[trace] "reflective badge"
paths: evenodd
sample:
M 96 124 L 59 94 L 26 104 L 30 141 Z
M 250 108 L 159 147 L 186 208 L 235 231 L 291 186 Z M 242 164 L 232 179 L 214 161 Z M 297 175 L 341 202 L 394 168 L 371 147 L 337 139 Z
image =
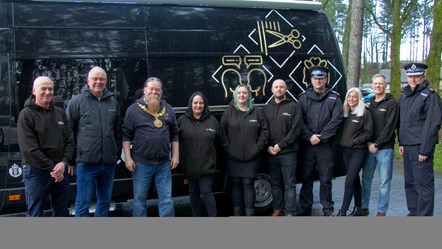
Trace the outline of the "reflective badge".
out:
M 10 176 L 14 177 L 15 178 L 16 178 L 22 175 L 22 171 L 21 167 L 20 167 L 16 164 L 15 163 L 10 167 L 9 172 Z

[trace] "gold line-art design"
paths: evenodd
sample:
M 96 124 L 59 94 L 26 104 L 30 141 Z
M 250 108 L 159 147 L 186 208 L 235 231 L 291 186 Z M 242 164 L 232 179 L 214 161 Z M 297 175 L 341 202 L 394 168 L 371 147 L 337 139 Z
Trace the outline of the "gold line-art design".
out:
M 237 70 L 233 69 L 227 69 L 222 73 L 221 80 L 224 90 L 225 94 L 225 98 L 229 97 L 228 96 L 228 91 L 226 85 L 224 81 L 224 75 L 228 72 L 233 72 L 237 74 L 239 79 L 238 84 L 241 84 L 242 81 L 240 73 Z M 230 86 L 229 88 L 230 92 L 234 93 L 234 88 L 233 90 Z
M 268 56 L 268 52 L 267 45 L 266 36 L 265 29 L 262 24 L 264 23 L 261 21 L 262 34 L 263 40 L 263 45 L 265 49 L 265 53 L 267 57 Z
M 258 66 L 263 64 L 263 60 L 261 55 L 245 55 L 244 58 L 244 65 L 245 63 L 247 70 L 250 66 L 254 65 L 258 65 Z
M 266 30 L 266 32 L 280 38 L 279 40 L 269 45 L 268 48 L 272 48 L 280 46 L 286 43 L 290 43 L 296 49 L 302 48 L 301 47 L 302 45 L 300 40 L 296 39 L 300 37 L 300 33 L 298 30 L 294 29 L 293 28 L 289 35 L 285 35 L 281 33 L 274 31 L 270 30 Z
M 234 65 L 235 66 L 239 69 L 242 62 L 241 57 L 242 56 L 236 55 L 226 55 L 222 57 L 222 64 L 226 66 L 230 66 Z
M 264 43 L 263 40 L 261 32 L 260 23 L 261 22 L 257 21 L 257 27 L 259 38 L 259 40 L 261 52 L 264 52 L 263 43 Z M 266 53 L 267 56 L 267 51 L 265 51 Z
M 261 55 L 245 55 L 243 60 L 241 60 L 241 56 L 237 55 L 226 55 L 222 57 L 222 64 L 226 66 L 234 66 L 239 69 L 243 62 L 248 70 L 251 66 L 261 66 L 263 63 L 263 59 Z M 247 80 L 247 84 L 255 95 L 257 97 L 262 89 L 262 95 L 265 96 L 265 89 L 267 81 L 267 75 L 264 70 L 258 68 L 254 68 L 248 72 Z M 227 86 L 225 79 L 225 74 L 232 72 L 238 76 L 238 80 L 237 84 L 242 84 L 242 78 L 240 73 L 237 69 L 233 68 L 228 68 L 223 71 L 221 77 L 221 81 L 224 91 L 224 97 L 227 98 L 229 94 L 229 92 L 233 93 L 234 91 L 231 86 Z M 254 73 L 258 73 L 262 75 L 263 81 L 256 84 L 252 84 L 257 86 L 257 88 L 254 88 L 251 83 L 251 75 Z
M 257 96 L 259 95 L 259 91 L 262 89 L 262 94 L 265 96 L 265 89 L 267 80 L 267 76 L 263 70 L 258 68 L 253 68 L 255 69 L 250 70 L 248 74 L 248 80 L 247 84 L 251 90 L 251 92 L 255 93 L 255 96 Z M 261 86 L 259 86 L 255 89 L 253 89 L 253 87 L 250 83 L 250 75 L 255 71 L 261 72 L 261 73 L 263 76 L 264 77 L 263 82 L 262 88 L 261 89 Z
M 328 66 L 328 62 L 324 59 L 322 59 L 319 57 L 312 57 L 304 61 L 303 77 L 303 81 L 302 82 L 306 87 L 307 88 L 309 83 L 308 72 L 309 69 L 313 66 L 321 66 L 326 67 Z M 330 72 L 327 77 L 327 84 L 329 83 L 330 79 Z

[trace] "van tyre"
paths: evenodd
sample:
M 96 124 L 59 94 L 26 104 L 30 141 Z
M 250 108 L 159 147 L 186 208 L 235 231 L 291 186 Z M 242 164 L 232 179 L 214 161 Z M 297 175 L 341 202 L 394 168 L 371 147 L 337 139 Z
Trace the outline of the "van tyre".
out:
M 254 185 L 255 189 L 255 214 L 258 215 L 265 215 L 273 210 L 272 208 L 272 204 L 273 198 L 271 190 L 270 176 L 267 174 L 259 173 L 255 179 Z

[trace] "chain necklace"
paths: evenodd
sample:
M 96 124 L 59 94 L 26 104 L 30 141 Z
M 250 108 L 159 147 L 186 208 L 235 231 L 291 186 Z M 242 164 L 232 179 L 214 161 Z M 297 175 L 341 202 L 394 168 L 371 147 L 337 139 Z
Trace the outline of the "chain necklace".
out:
M 145 112 L 148 114 L 149 114 L 155 118 L 154 122 L 153 123 L 156 128 L 161 128 L 163 126 L 163 122 L 158 118 L 162 116 L 165 114 L 166 109 L 164 106 L 160 113 L 153 113 L 148 110 L 145 106 L 137 102 L 138 106 Z

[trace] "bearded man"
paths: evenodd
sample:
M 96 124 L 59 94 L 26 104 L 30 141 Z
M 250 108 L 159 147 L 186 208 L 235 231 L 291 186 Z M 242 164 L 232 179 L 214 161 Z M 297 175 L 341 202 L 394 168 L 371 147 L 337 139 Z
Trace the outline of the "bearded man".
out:
M 171 170 L 177 167 L 179 162 L 179 130 L 175 114 L 171 106 L 166 101 L 161 99 L 162 93 L 162 84 L 161 80 L 155 77 L 149 77 L 144 84 L 144 95 L 129 107 L 126 112 L 123 127 L 123 148 L 126 168 L 132 173 L 134 198 L 133 203 L 133 217 L 146 217 L 147 213 L 147 208 L 146 201 L 150 184 L 154 178 L 158 195 L 158 209 L 160 217 L 170 217 L 174 216 L 174 208 L 171 194 L 172 190 L 172 181 Z

